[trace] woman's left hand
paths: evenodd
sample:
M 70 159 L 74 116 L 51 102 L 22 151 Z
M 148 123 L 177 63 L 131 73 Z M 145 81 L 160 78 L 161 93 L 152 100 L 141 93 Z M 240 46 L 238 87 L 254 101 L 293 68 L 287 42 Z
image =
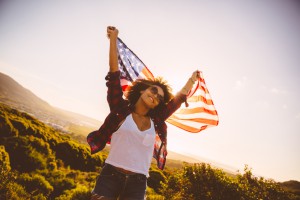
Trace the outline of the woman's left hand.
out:
M 201 71 L 198 70 L 194 71 L 191 77 L 192 82 L 196 82 L 200 77 L 200 72 Z

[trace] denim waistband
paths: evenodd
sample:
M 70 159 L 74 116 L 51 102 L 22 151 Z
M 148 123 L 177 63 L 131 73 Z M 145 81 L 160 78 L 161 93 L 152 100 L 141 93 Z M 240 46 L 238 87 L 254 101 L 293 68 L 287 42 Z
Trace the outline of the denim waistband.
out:
M 124 176 L 129 176 L 134 177 L 132 176 L 146 177 L 146 175 L 139 173 L 132 172 L 132 174 L 125 173 L 119 170 L 114 166 L 110 164 L 106 163 L 105 163 L 104 167 L 106 167 L 113 170 L 117 173 Z

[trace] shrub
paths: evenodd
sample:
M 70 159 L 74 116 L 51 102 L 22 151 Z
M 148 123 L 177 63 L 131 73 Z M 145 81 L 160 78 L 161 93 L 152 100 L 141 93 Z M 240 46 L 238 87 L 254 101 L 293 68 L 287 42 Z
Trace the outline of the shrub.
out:
M 0 146 L 0 199 L 10 199 L 14 200 L 23 199 L 27 199 L 29 198 L 29 194 L 27 193 L 23 187 L 15 182 L 17 176 L 14 171 L 13 173 L 11 170 L 10 164 L 9 157 L 8 153 L 5 150 L 4 146 Z
M 280 188 L 278 184 L 271 180 L 266 180 L 263 178 L 254 177 L 251 172 L 246 166 L 244 175 L 238 175 L 236 178 L 227 176 L 222 170 L 214 169 L 208 164 L 200 163 L 192 166 L 186 165 L 182 171 L 178 171 L 178 173 L 174 173 L 169 176 L 166 184 L 163 184 L 162 194 L 164 194 L 166 199 L 190 199 L 213 200 L 224 200 L 228 199 L 233 200 L 235 199 L 240 200 L 255 200 L 259 199 L 270 200 L 275 200 L 280 199 L 284 200 L 293 199 L 290 195 L 281 188 Z
M 46 180 L 44 176 L 37 174 L 29 175 L 31 174 L 24 173 L 22 174 L 21 174 L 17 181 L 18 181 L 18 183 L 24 186 L 27 192 L 31 194 L 33 196 L 37 196 L 41 194 L 46 197 L 48 197 L 53 191 L 53 186 Z
M 5 147 L 1 145 L 0 148 L 0 174 L 9 172 L 11 169 L 9 157 L 9 154 L 5 151 Z M 2 182 L 1 180 L 0 178 L 0 182 Z
M 0 135 L 1 133 L 0 137 L 7 137 L 18 136 L 19 133 L 17 129 L 15 129 L 6 113 L 2 113 L 4 114 L 0 115 Z
M 73 141 L 68 141 L 60 143 L 55 147 L 55 149 L 57 158 L 64 161 L 65 166 L 70 166 L 70 168 L 83 171 L 95 171 L 99 169 L 99 168 L 103 163 L 104 162 L 101 156 L 97 155 L 91 155 L 90 151 L 86 145 L 79 144 Z
M 150 169 L 149 173 L 149 177 L 147 181 L 148 186 L 152 188 L 153 188 L 156 193 L 159 193 L 160 189 L 162 189 L 162 187 L 161 183 L 165 183 L 166 182 L 166 178 L 164 174 L 163 174 L 161 170 Z
M 58 170 L 54 171 L 48 171 L 50 172 L 44 171 L 40 171 L 40 174 L 44 176 L 48 182 L 52 185 L 53 189 L 53 191 L 49 197 L 49 199 L 54 199 L 62 194 L 65 190 L 69 190 L 75 188 L 76 186 L 76 184 L 74 180 L 67 177 L 66 176 L 68 172 L 69 171 L 65 171 Z
M 246 165 L 244 169 L 244 173 L 243 175 L 239 174 L 237 178 L 239 184 L 239 188 L 243 199 L 247 199 L 252 200 L 256 199 L 273 200 L 287 199 L 291 199 L 291 196 L 285 191 L 281 188 L 279 184 L 272 180 L 267 180 L 262 177 L 256 177 L 252 175 L 251 169 L 249 169 L 247 165 Z
M 79 186 L 74 189 L 65 191 L 65 193 L 57 198 L 55 199 L 58 200 L 70 200 L 68 199 L 77 200 L 86 200 L 91 198 L 91 192 L 87 187 L 83 186 Z
M 149 187 L 147 187 L 146 192 L 146 199 L 153 200 L 163 200 L 165 199 L 164 196 L 161 195 L 156 193 L 157 192 L 153 191 L 155 190 Z
M 10 182 L 6 184 L 8 185 L 5 185 L 5 190 L 2 190 L 2 192 L 0 188 L 0 199 L 18 200 L 26 200 L 30 199 L 31 195 L 28 193 L 27 192 L 23 186 L 13 181 Z
M 29 138 L 28 140 L 28 136 L 24 137 L 20 136 L 21 137 L 16 137 L 8 138 L 6 142 L 6 147 L 8 154 L 9 152 L 10 157 L 15 158 L 10 160 L 11 162 L 11 166 L 12 168 L 21 172 L 31 172 L 40 169 L 46 169 L 47 167 L 48 158 L 43 154 L 32 147 Z

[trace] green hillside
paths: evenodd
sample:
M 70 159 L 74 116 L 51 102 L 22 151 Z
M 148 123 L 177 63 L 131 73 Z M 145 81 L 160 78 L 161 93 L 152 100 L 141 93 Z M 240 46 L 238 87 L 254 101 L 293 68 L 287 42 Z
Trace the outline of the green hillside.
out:
M 53 199 L 65 196 L 67 198 L 68 195 L 78 193 L 88 195 L 92 187 L 97 174 L 101 167 L 107 154 L 103 154 L 91 155 L 88 146 L 80 144 L 65 134 L 62 134 L 51 127 L 41 122 L 29 115 L 18 111 L 0 103 L 0 135 L 1 157 L 2 161 L 0 183 L 1 183 L 0 192 L 0 199 L 25 199 L 29 196 L 39 199 Z
M 28 113 L 43 122 L 54 127 L 59 130 L 68 133 L 74 133 L 78 135 L 82 135 L 86 136 L 87 132 L 85 131 L 93 130 L 97 129 L 101 124 L 101 122 L 97 120 L 72 112 L 60 109 L 52 106 L 29 90 L 25 88 L 12 78 L 7 75 L 0 72 L 0 102 L 18 110 Z
M 58 200 L 67 199 L 89 199 L 91 191 L 94 185 L 97 175 L 107 156 L 107 151 L 101 152 L 95 155 L 91 155 L 87 145 L 78 142 L 69 136 L 60 132 L 25 113 L 16 110 L 6 105 L 0 103 L 0 199 L 54 199 Z M 277 183 L 271 180 L 253 176 L 250 169 L 246 168 L 244 174 L 239 174 L 235 177 L 228 176 L 225 172 L 220 169 L 216 169 L 205 163 L 187 164 L 169 159 L 165 171 L 158 170 L 153 163 L 150 172 L 150 176 L 148 180 L 147 199 L 300 199 L 292 191 L 297 191 L 296 184 L 291 182 L 293 189 L 288 192 L 289 184 L 285 185 L 286 191 Z

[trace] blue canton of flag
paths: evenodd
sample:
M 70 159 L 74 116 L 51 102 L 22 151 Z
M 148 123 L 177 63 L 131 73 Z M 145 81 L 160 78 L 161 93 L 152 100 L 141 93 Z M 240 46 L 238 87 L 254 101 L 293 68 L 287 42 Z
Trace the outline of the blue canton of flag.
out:
M 118 54 L 119 52 L 118 59 L 118 65 L 121 74 L 120 76 L 122 89 L 125 91 L 127 87 L 131 85 L 131 83 L 137 79 L 152 79 L 154 78 L 152 74 L 146 66 L 126 45 L 120 38 L 118 38 L 117 42 Z

